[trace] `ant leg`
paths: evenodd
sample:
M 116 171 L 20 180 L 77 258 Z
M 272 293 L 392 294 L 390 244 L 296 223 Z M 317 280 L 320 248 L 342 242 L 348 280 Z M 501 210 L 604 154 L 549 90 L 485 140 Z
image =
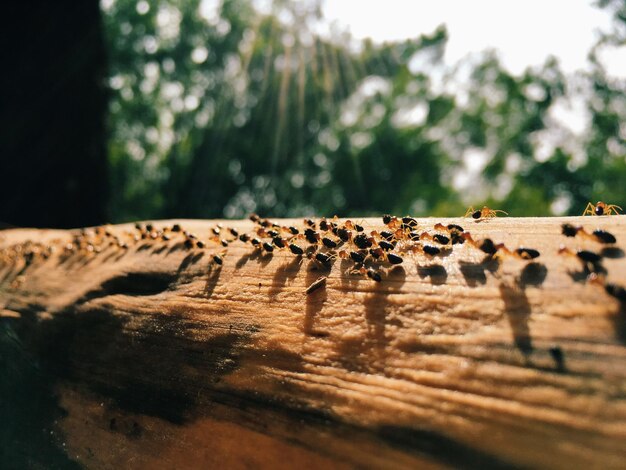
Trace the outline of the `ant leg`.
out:
M 462 217 L 467 217 L 473 213 L 474 211 L 474 209 L 471 205 L 467 210 L 464 216 Z
M 588 214 L 591 215 L 593 215 L 595 206 L 590 202 L 589 202 L 586 207 L 582 215 L 584 216 Z

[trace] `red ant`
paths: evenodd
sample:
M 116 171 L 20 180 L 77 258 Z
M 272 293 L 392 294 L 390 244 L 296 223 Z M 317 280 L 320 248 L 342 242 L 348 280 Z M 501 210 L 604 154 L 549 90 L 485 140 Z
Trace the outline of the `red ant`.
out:
M 623 209 L 619 206 L 611 204 L 607 204 L 599 200 L 594 206 L 590 201 L 587 205 L 582 215 L 597 215 L 595 216 L 609 215 L 613 214 L 618 215 Z

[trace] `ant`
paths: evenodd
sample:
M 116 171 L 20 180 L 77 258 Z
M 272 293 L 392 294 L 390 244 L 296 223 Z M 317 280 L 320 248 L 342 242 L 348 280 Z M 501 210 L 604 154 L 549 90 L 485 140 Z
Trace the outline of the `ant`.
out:
M 465 213 L 464 217 L 471 217 L 477 220 L 483 218 L 490 218 L 497 217 L 497 213 L 502 213 L 508 216 L 508 213 L 502 210 L 495 210 L 491 209 L 484 205 L 482 209 L 476 210 L 471 206 L 470 206 Z
M 611 204 L 607 204 L 599 200 L 594 206 L 590 201 L 587 205 L 582 215 L 597 215 L 595 216 L 609 215 L 613 214 L 618 215 L 623 209 L 619 206 Z
M 578 233 L 582 236 L 604 244 L 612 244 L 616 243 L 616 239 L 614 235 L 609 232 L 599 229 L 594 230 L 591 234 L 585 230 L 582 226 L 575 226 L 566 223 L 562 225 L 562 234 L 568 237 L 575 237 Z

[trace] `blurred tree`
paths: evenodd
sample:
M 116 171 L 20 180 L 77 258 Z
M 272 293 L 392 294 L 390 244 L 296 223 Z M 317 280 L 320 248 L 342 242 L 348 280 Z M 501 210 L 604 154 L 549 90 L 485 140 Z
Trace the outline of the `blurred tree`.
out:
M 0 75 L 2 102 L 0 109 L 0 174 L 3 178 L 0 188 L 0 222 L 19 226 L 64 227 L 96 225 L 105 221 L 105 206 L 107 199 L 107 168 L 104 121 L 106 109 L 106 92 L 103 81 L 105 76 L 105 54 L 99 5 L 94 0 L 77 2 L 70 1 L 52 2 L 41 1 L 32 3 L 13 2 L 3 7 L 2 47 L 4 72 Z
M 262 12 L 249 0 L 200 0 L 153 3 L 145 0 L 102 0 L 111 59 L 110 85 L 113 93 L 110 120 L 112 132 L 109 148 L 112 176 L 111 210 L 117 220 L 152 217 L 242 217 L 251 210 L 283 217 L 310 214 L 366 215 L 386 211 L 424 215 L 460 215 L 465 204 L 487 203 L 521 216 L 580 211 L 589 197 L 603 198 L 610 187 L 618 200 L 626 195 L 614 192 L 615 182 L 624 176 L 624 85 L 608 77 L 594 51 L 590 53 L 591 73 L 565 77 L 554 58 L 517 76 L 506 71 L 494 50 L 472 55 L 451 69 L 443 60 L 448 35 L 443 26 L 429 35 L 399 43 L 358 43 L 340 31 L 318 34 L 322 24 L 320 1 L 298 2 L 275 0 Z M 572 105 L 587 109 L 591 126 L 587 131 L 573 130 L 558 115 Z M 612 10 L 617 24 L 624 18 L 620 1 L 603 0 L 601 6 Z M 618 28 L 602 37 L 594 50 L 620 41 Z

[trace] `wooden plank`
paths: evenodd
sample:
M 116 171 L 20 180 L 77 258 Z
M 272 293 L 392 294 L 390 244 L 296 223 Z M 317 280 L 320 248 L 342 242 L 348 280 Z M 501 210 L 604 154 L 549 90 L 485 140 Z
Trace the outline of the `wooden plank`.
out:
M 155 230 L 178 223 L 205 242 L 205 248 L 186 249 L 182 233 L 170 233 L 170 240 L 131 240 L 132 224 L 108 227 L 111 237 L 86 232 L 94 247 L 66 250 L 78 231 L 12 230 L 0 232 L 0 338 L 3 393 L 10 398 L 0 410 L 9 418 L 1 435 L 3 460 L 28 465 L 84 466 L 89 468 L 146 467 L 336 467 L 368 466 L 401 468 L 463 466 L 568 468 L 586 466 L 618 469 L 626 459 L 626 317 L 624 303 L 606 291 L 605 284 L 626 285 L 624 216 L 569 218 L 418 219 L 419 232 L 436 233 L 435 223 L 460 224 L 477 241 L 488 237 L 512 250 L 525 246 L 540 251 L 538 259 L 490 258 L 469 242 L 454 245 L 435 256 L 395 248 L 405 261 L 398 267 L 382 264 L 382 283 L 351 272 L 354 263 L 338 258 L 328 267 L 278 248 L 270 255 L 237 240 L 225 248 L 208 238 L 218 221 L 154 221 Z M 602 261 L 588 266 L 602 275 L 591 283 L 578 257 L 559 254 L 560 246 L 603 254 Z M 561 235 L 563 222 L 583 226 L 588 234 L 599 227 L 617 237 L 617 244 L 601 244 L 592 237 Z M 254 229 L 251 221 L 220 221 L 244 234 Z M 378 219 L 365 219 L 366 232 L 385 228 Z M 307 295 L 306 288 L 324 275 L 325 284 Z M 281 220 L 276 223 L 303 229 L 302 220 Z M 129 247 L 108 246 L 115 235 Z M 49 255 L 31 253 L 55 247 Z M 223 227 L 222 239 L 234 238 Z

